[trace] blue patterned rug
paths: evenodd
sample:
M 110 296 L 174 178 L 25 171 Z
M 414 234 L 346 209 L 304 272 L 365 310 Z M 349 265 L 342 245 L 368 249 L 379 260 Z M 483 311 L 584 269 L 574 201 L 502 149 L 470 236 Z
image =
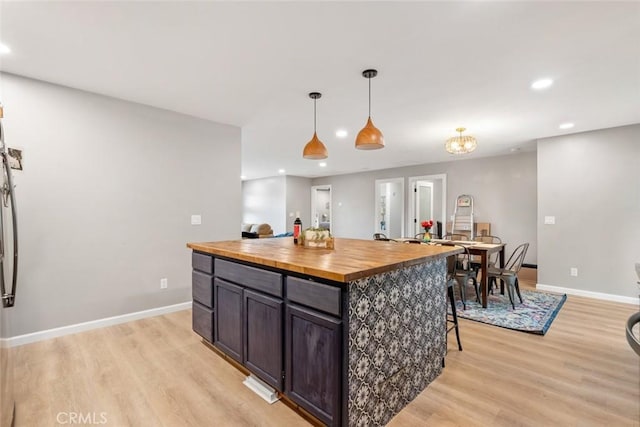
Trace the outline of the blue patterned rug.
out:
M 458 317 L 506 328 L 535 334 L 544 335 L 548 329 L 567 298 L 565 294 L 559 294 L 530 290 L 521 290 L 523 304 L 519 304 L 519 299 L 515 295 L 515 311 L 512 307 L 507 294 L 501 295 L 498 290 L 493 295 L 489 294 L 487 308 L 482 308 L 481 304 L 475 301 L 474 289 L 468 288 L 467 295 L 466 311 L 462 309 L 462 303 L 456 295 L 456 305 Z

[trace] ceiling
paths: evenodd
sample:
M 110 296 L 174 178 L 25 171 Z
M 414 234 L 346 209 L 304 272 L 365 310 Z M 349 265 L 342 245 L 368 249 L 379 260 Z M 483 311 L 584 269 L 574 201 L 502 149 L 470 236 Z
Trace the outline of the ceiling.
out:
M 312 177 L 416 164 L 490 156 L 535 149 L 535 139 L 640 122 L 640 3 L 634 2 L 156 2 L 0 2 L 0 40 L 13 50 L 0 58 L 0 70 L 242 127 L 242 173 L 249 179 L 276 175 L 281 167 L 289 175 Z M 367 68 L 379 69 L 372 83 L 372 120 L 385 135 L 385 149 L 361 152 L 353 147 L 356 134 L 366 123 L 368 107 L 368 82 L 360 73 Z M 323 93 L 317 104 L 318 135 L 330 152 L 323 169 L 318 161 L 302 160 L 302 149 L 313 135 L 313 101 L 307 97 L 312 90 Z M 444 152 L 444 142 L 461 125 L 479 140 L 477 151 L 457 157 Z M 545 91 L 532 91 L 531 82 L 542 77 L 553 78 L 554 84 Z M 575 128 L 563 131 L 557 127 L 564 122 L 575 122 Z M 349 132 L 344 140 L 335 136 L 337 128 Z

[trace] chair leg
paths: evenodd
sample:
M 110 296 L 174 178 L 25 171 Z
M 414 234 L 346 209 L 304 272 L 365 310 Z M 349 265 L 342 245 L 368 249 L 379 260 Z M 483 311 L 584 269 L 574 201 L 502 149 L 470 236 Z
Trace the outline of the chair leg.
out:
M 513 299 L 512 287 L 512 283 L 511 278 L 509 280 L 501 279 L 501 285 L 503 286 L 506 284 L 507 289 L 509 298 L 510 301 L 513 309 L 515 310 L 515 307 Z
M 462 347 L 459 332 L 458 323 L 458 319 L 456 311 L 454 294 L 452 286 L 448 286 L 448 294 L 452 311 L 452 314 L 453 320 L 459 351 L 462 351 Z
M 460 294 L 463 306 L 463 310 L 466 310 L 466 291 L 465 289 L 466 285 L 465 281 L 460 278 L 456 277 L 456 281 L 458 284 L 460 292 Z
M 476 293 L 477 301 L 479 303 L 481 303 L 478 281 L 474 278 L 472 277 L 471 279 L 473 283 L 474 288 Z
M 488 277 L 487 280 L 488 286 L 488 290 L 493 296 L 493 290 L 494 286 L 498 286 L 496 284 L 496 278 L 494 277 Z
M 522 305 L 523 301 L 520 291 L 519 286 L 519 282 L 517 277 L 515 277 L 515 289 Z

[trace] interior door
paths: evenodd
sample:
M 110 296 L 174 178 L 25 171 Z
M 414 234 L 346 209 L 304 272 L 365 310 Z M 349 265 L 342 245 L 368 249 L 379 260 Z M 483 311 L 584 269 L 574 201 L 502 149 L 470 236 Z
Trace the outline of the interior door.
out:
M 414 234 L 422 233 L 424 230 L 421 225 L 421 221 L 430 220 L 434 219 L 433 204 L 433 183 L 429 181 L 417 181 L 414 188 L 415 204 L 414 202 L 415 208 Z
M 407 235 L 414 235 L 425 231 L 420 225 L 420 221 L 432 219 L 434 224 L 430 231 L 433 237 L 440 235 L 445 230 L 438 230 L 437 223 L 443 224 L 442 229 L 446 223 L 447 214 L 446 209 L 447 192 L 446 181 L 446 174 L 439 174 L 435 175 L 430 175 L 409 177 L 408 194 L 408 203 L 409 207 L 407 211 Z M 430 190 L 424 189 L 429 186 Z

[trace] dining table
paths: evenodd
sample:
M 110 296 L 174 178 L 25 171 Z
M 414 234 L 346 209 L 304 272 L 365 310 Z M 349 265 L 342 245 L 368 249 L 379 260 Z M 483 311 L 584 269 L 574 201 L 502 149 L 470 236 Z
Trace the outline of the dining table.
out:
M 432 239 L 428 244 L 434 244 L 453 245 L 466 247 L 471 255 L 476 255 L 480 257 L 480 267 L 481 277 L 480 282 L 482 307 L 487 309 L 488 291 L 488 261 L 491 254 L 498 252 L 499 254 L 499 267 L 504 269 L 505 261 L 505 243 L 487 243 L 476 241 L 459 241 L 436 239 Z

